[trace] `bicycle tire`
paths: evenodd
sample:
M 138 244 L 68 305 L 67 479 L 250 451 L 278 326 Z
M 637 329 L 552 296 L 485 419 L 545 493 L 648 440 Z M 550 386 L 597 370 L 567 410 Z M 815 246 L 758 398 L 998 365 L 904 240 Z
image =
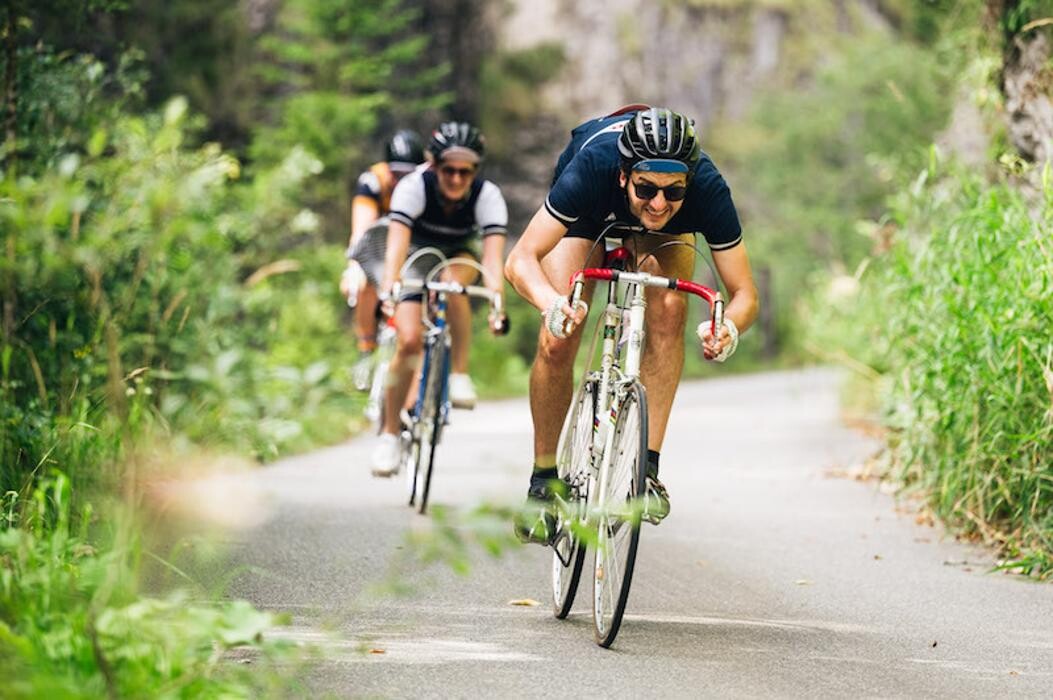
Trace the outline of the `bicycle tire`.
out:
M 410 422 L 408 426 L 404 424 L 400 433 L 402 441 L 402 463 L 406 470 L 408 491 L 409 495 L 408 505 L 412 507 L 416 505 L 418 494 L 418 485 L 420 469 L 420 457 L 421 445 L 419 425 L 420 421 L 415 407 L 410 416 Z
M 403 430 L 402 437 L 404 454 L 400 456 L 403 460 L 403 465 L 406 469 L 409 494 L 408 506 L 414 506 L 416 501 L 419 458 L 419 440 L 414 436 L 412 426 L 408 429 Z
M 557 514 L 557 536 L 553 543 L 552 572 L 553 614 L 558 619 L 565 619 L 572 608 L 584 563 L 586 546 L 572 531 L 572 514 L 577 510 L 579 522 L 583 521 L 588 497 L 588 484 L 590 473 L 590 456 L 597 397 L 597 383 L 593 378 L 584 382 L 579 389 L 566 418 L 557 449 L 557 467 L 560 479 L 571 485 L 571 490 L 565 507 L 560 508 Z
M 429 496 L 436 449 L 440 437 L 443 421 L 442 407 L 449 360 L 448 336 L 444 334 L 431 346 L 425 395 L 422 410 L 422 431 L 418 459 L 420 466 L 417 472 L 418 488 L 418 513 L 425 514 Z
M 606 648 L 612 644 L 620 628 L 628 598 L 639 540 L 641 521 L 639 498 L 644 494 L 647 460 L 648 421 L 646 394 L 641 384 L 636 380 L 620 398 L 613 442 L 605 512 L 598 516 L 598 531 L 594 571 L 593 616 L 596 643 Z

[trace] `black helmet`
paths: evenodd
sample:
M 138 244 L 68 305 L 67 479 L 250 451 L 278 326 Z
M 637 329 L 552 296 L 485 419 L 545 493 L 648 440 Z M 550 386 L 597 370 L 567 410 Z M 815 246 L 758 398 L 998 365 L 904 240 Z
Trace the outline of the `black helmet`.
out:
M 664 108 L 652 108 L 637 112 L 625 125 L 619 137 L 618 146 L 623 169 L 627 171 L 634 170 L 657 172 L 685 172 L 691 177 L 700 158 L 701 150 L 692 121 L 680 114 Z
M 415 131 L 404 129 L 396 132 L 385 146 L 385 160 L 390 163 L 395 162 L 417 165 L 424 161 L 424 149 L 420 138 Z
M 434 131 L 427 148 L 437 162 L 449 157 L 456 157 L 477 163 L 482 161 L 485 151 L 485 140 L 478 128 L 466 122 L 451 121 L 443 123 Z

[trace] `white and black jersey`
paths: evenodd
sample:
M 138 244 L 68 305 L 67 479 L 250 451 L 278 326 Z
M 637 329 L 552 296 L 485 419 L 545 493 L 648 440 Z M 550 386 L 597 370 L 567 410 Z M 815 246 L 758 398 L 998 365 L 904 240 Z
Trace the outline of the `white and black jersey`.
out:
M 429 168 L 422 168 L 402 178 L 392 194 L 390 218 L 411 228 L 413 243 L 439 243 L 466 240 L 474 236 L 506 235 L 508 215 L 506 203 L 497 185 L 487 180 L 475 178 L 467 195 L 449 214 L 444 209 L 435 171 Z

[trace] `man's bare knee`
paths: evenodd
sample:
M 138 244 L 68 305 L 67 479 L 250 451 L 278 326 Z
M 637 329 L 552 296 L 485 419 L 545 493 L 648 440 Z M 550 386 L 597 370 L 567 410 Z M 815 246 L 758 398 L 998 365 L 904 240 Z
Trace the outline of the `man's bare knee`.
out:
M 540 337 L 535 361 L 553 367 L 572 366 L 574 361 L 578 345 L 575 338 L 558 339 L 543 331 Z
M 397 354 L 402 358 L 411 358 L 421 354 L 423 349 L 423 339 L 421 333 L 414 333 L 400 336 L 397 350 Z
M 687 301 L 684 295 L 677 293 L 663 292 L 654 299 L 649 300 L 647 321 L 649 334 L 680 338 L 685 329 L 687 314 Z

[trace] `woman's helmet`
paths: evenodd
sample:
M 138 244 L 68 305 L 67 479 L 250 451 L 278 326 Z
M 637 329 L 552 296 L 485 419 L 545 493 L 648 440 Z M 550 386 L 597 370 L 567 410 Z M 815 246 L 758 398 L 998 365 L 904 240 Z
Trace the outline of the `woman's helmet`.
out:
M 449 121 L 441 124 L 433 133 L 427 149 L 437 163 L 447 158 L 456 158 L 475 163 L 481 162 L 485 153 L 485 140 L 478 128 L 466 122 Z
M 627 172 L 632 170 L 655 172 L 684 172 L 691 178 L 702 153 L 692 120 L 668 109 L 651 107 L 637 112 L 624 127 L 619 137 L 618 145 L 622 168 Z
M 424 149 L 420 138 L 415 131 L 404 129 L 396 132 L 385 146 L 385 161 L 392 163 L 403 163 L 417 165 L 424 161 Z

